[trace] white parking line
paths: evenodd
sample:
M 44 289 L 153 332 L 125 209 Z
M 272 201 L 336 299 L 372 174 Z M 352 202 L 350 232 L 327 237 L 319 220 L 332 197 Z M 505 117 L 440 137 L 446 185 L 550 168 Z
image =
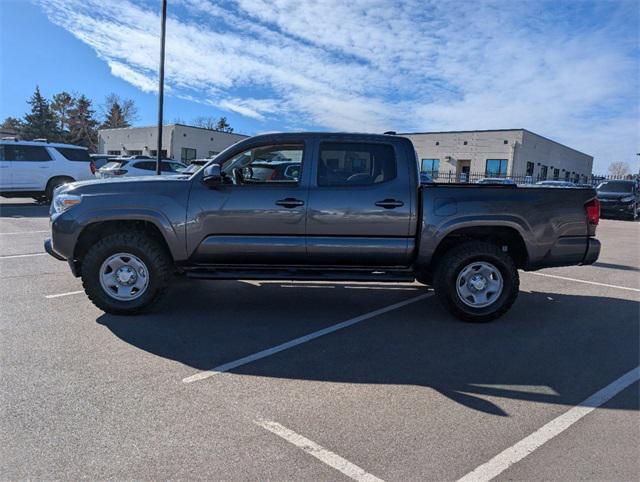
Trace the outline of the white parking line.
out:
M 85 293 L 84 290 L 78 290 L 80 291 L 75 291 L 57 294 L 47 295 L 44 297 L 47 299 L 51 299 L 68 296 Z
M 22 258 L 27 257 L 41 256 L 48 255 L 48 253 L 30 253 L 32 254 L 28 254 L 8 255 L 0 256 L 0 260 L 1 259 Z
M 605 287 L 625 290 L 637 292 L 640 292 L 640 289 L 615 285 L 608 284 L 577 279 L 555 275 L 548 274 L 544 273 L 532 272 L 526 272 L 526 273 L 538 276 L 546 277 L 575 282 L 593 285 Z
M 0 232 L 0 235 L 11 235 L 30 234 L 48 233 L 51 232 L 47 230 L 44 230 L 40 231 L 32 231 L 12 232 Z
M 376 316 L 408 305 L 420 301 L 433 295 L 433 293 L 427 293 L 381 308 L 370 312 L 331 326 L 322 329 L 259 352 L 247 356 L 218 366 L 209 370 L 203 371 L 183 379 L 183 383 L 190 383 L 206 379 L 213 376 L 252 362 L 272 355 L 310 341 L 320 337 L 351 326 Z
M 474 482 L 489 481 L 510 467 L 530 454 L 544 444 L 567 429 L 582 418 L 611 399 L 625 389 L 640 379 L 640 366 L 638 366 L 568 411 L 551 421 L 533 433 L 502 452 L 460 479 L 458 482 Z
M 254 421 L 256 424 L 286 440 L 327 465 L 339 471 L 354 480 L 362 482 L 382 482 L 382 480 L 371 474 L 354 464 L 308 439 L 287 428 L 276 422 L 265 420 Z

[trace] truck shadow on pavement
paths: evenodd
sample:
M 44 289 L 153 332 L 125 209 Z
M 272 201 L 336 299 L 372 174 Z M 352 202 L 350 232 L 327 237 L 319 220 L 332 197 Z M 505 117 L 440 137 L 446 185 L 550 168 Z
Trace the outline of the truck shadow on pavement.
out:
M 17 203 L 4 203 L 0 202 L 0 218 L 47 218 L 49 213 L 49 204 L 31 202 Z
M 627 299 L 522 291 L 513 309 L 501 319 L 489 324 L 467 324 L 454 319 L 431 297 L 233 370 L 235 374 L 286 379 L 371 384 L 408 385 L 428 387 L 471 409 L 497 416 L 509 416 L 500 406 L 500 398 L 559 404 L 575 405 L 638 365 L 640 332 L 639 313 L 640 303 Z M 241 282 L 227 282 L 218 290 L 212 285 L 183 282 L 171 294 L 171 299 L 156 313 L 133 318 L 102 315 L 97 321 L 127 343 L 158 356 L 180 362 L 197 370 L 207 370 L 367 312 L 421 294 L 425 288 L 388 289 L 351 289 L 344 285 L 296 285 L 276 284 L 257 286 Z M 618 397 L 606 404 L 609 408 L 639 410 L 624 397 Z

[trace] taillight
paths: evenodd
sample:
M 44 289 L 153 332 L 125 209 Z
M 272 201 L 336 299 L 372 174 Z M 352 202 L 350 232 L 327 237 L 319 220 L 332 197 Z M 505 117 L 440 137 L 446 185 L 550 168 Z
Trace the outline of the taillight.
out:
M 600 202 L 596 197 L 585 204 L 588 222 L 591 225 L 597 226 L 599 224 L 600 214 Z
M 94 161 L 90 161 L 90 170 L 93 176 L 94 175 L 95 175 L 96 170 L 96 166 Z

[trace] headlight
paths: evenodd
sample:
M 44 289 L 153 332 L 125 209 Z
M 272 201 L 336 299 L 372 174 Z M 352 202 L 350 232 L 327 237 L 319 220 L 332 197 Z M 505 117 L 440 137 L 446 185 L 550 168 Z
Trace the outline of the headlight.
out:
M 73 206 L 79 204 L 81 201 L 81 197 L 77 195 L 65 194 L 59 194 L 54 197 L 52 205 L 56 213 L 61 213 L 67 210 Z
M 631 202 L 636 198 L 633 196 L 628 196 L 620 199 L 621 202 Z

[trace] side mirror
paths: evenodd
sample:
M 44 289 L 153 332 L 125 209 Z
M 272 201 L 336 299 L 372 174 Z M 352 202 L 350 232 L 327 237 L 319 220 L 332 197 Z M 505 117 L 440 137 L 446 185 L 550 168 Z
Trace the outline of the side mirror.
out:
M 214 163 L 209 165 L 204 169 L 202 181 L 205 185 L 210 186 L 215 186 L 221 183 L 222 179 L 221 168 L 219 164 Z

